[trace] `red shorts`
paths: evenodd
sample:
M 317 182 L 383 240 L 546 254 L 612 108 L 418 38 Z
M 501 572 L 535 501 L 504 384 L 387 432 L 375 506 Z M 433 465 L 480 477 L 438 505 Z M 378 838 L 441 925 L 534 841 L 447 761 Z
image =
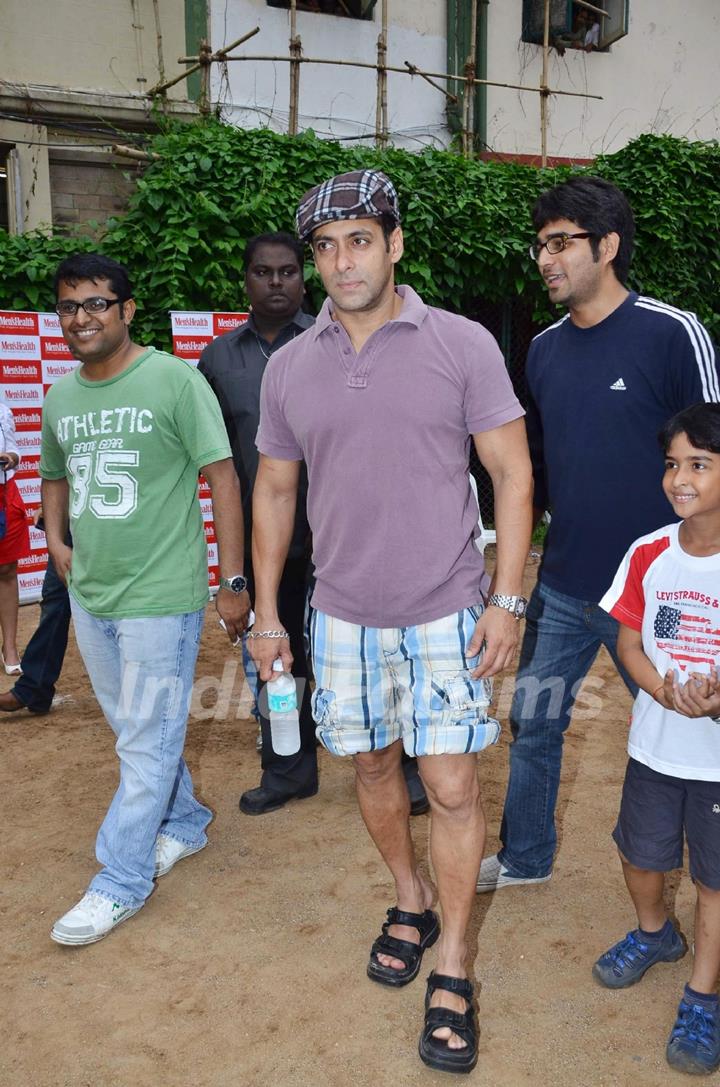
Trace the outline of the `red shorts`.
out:
M 30 540 L 27 513 L 25 505 L 13 478 L 5 484 L 0 483 L 0 508 L 6 507 L 6 532 L 4 537 L 0 542 L 0 565 L 13 563 L 30 554 Z

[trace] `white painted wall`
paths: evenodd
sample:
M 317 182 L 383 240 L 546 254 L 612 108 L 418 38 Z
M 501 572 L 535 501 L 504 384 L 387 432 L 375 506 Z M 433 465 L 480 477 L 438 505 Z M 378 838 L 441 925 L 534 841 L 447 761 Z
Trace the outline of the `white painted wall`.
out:
M 130 0 L 0 0 L 0 74 L 3 81 L 21 86 L 47 86 L 104 93 L 120 96 L 138 95 L 158 81 L 158 60 L 156 31 L 152 0 L 136 0 L 135 14 Z M 166 69 L 169 79 L 180 71 L 177 58 L 185 53 L 184 0 L 160 0 L 160 19 Z M 184 81 L 169 92 L 171 97 L 186 98 Z
M 568 48 L 563 58 L 551 49 L 548 77 L 549 87 L 601 95 L 602 101 L 554 96 L 549 101 L 548 154 L 590 158 L 600 153 L 616 151 L 641 133 L 656 132 L 702 140 L 717 139 L 720 134 L 720 3 L 716 0 L 630 0 L 630 31 L 606 53 L 586 53 Z M 520 42 L 522 1 L 518 0 L 491 0 L 489 11 L 488 78 L 539 86 L 542 67 L 542 48 Z M 538 95 L 490 88 L 488 95 L 488 141 L 493 150 L 536 155 L 540 150 L 540 109 Z
M 548 153 L 552 155 L 589 158 L 601 152 L 617 150 L 642 132 L 665 132 L 694 139 L 716 139 L 720 133 L 720 0 L 630 0 L 630 33 L 602 54 L 568 49 L 562 59 L 553 49 L 550 54 L 549 85 L 555 89 L 600 95 L 602 100 L 554 96 L 549 99 Z M 313 127 L 320 136 L 339 138 L 374 134 L 376 72 L 339 67 L 302 65 L 300 105 L 301 128 Z M 247 61 L 228 64 L 228 83 L 221 82 L 219 69 L 214 72 L 213 97 L 224 103 L 226 119 L 243 127 L 268 126 L 278 131 L 288 131 L 289 71 L 287 63 Z M 390 0 L 388 63 L 401 66 L 406 59 L 429 71 L 445 71 L 446 4 L 441 0 Z M 389 76 L 389 126 L 394 144 L 412 149 L 449 144 L 443 96 L 417 77 Z M 490 0 L 488 11 L 488 79 L 538 88 L 542 65 L 542 49 L 521 42 L 522 0 Z M 268 7 L 264 0 L 211 0 L 211 38 L 214 49 L 233 40 L 257 24 L 261 33 L 237 51 L 249 55 L 288 54 L 289 12 Z M 501 88 L 488 88 L 488 146 L 500 152 L 536 155 L 541 151 L 539 94 Z M 371 22 L 298 12 L 297 25 L 306 56 L 358 59 L 374 64 L 380 16 L 379 0 Z
M 300 128 L 313 128 L 320 136 L 341 139 L 345 137 L 374 137 L 376 105 L 376 75 L 375 70 L 302 64 L 300 88 Z M 244 128 L 266 126 L 280 132 L 287 132 L 289 97 L 289 66 L 286 62 L 229 62 L 227 86 L 221 82 L 217 69 L 214 74 L 213 99 L 223 102 L 225 119 Z M 390 0 L 387 64 L 401 67 L 406 60 L 427 71 L 445 72 L 445 4 L 436 0 Z M 419 77 L 390 73 L 388 77 L 388 120 L 393 144 L 418 150 L 427 145 L 446 146 L 448 135 L 445 123 L 445 97 Z M 211 39 L 214 50 L 233 41 L 257 24 L 261 32 L 235 52 L 247 55 L 289 55 L 290 12 L 268 7 L 264 0 L 211 0 Z M 380 31 L 380 5 L 378 1 L 372 22 L 306 12 L 297 13 L 297 29 L 305 57 L 353 59 L 375 64 L 377 38 Z

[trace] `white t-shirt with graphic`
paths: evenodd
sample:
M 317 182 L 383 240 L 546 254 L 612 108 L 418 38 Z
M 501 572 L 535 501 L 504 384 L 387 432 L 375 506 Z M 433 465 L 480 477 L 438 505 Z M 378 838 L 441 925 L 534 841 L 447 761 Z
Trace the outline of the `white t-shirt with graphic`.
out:
M 690 672 L 708 673 L 712 665 L 720 669 L 720 553 L 705 558 L 686 554 L 679 542 L 679 524 L 673 524 L 642 537 L 631 545 L 600 605 L 621 623 L 641 633 L 644 652 L 657 668 L 659 684 L 670 667 L 676 671 L 681 683 L 686 683 Z M 640 691 L 633 706 L 628 751 L 631 757 L 661 773 L 685 779 L 720 781 L 720 725 L 709 717 L 689 718 L 663 707 L 644 691 Z

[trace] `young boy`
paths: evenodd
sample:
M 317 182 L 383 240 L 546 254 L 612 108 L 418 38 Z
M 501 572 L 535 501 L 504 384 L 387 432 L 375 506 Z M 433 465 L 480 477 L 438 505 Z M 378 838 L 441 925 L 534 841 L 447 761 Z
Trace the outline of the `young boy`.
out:
M 628 744 L 629 759 L 614 839 L 618 847 L 625 880 L 636 910 L 639 926 L 600 957 L 592 969 L 597 981 L 617 990 L 635 984 L 655 963 L 676 961 L 686 953 L 685 941 L 669 920 L 663 904 L 664 872 L 682 866 L 684 836 L 687 840 L 690 872 L 697 890 L 694 964 L 665 1053 L 672 1067 L 693 1074 L 712 1073 L 720 1064 L 720 1018 L 717 988 L 720 956 L 720 403 L 701 403 L 674 415 L 659 436 L 666 456 L 663 489 L 680 521 L 639 539 L 630 548 L 600 605 L 622 623 L 618 644 L 620 660 L 641 689 L 634 704 Z

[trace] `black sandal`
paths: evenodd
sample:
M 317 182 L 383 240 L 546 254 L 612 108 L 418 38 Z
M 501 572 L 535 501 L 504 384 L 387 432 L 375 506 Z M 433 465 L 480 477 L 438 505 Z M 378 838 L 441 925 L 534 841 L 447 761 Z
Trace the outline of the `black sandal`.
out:
M 428 908 L 420 915 L 393 907 L 387 910 L 387 921 L 382 924 L 382 935 L 376 939 L 372 946 L 367 971 L 368 977 L 372 980 L 391 987 L 401 987 L 411 982 L 419 972 L 424 951 L 435 943 L 440 933 L 440 926 L 437 914 Z M 416 928 L 420 936 L 419 944 L 389 936 L 387 931 L 391 925 L 401 925 Z M 381 954 L 400 959 L 405 964 L 404 969 L 398 970 L 380 963 L 376 957 Z
M 473 1000 L 473 986 L 469 980 L 456 978 L 431 972 L 428 978 L 425 1005 L 425 1021 L 419 1044 L 419 1054 L 424 1063 L 434 1069 L 450 1072 L 469 1073 L 475 1067 L 478 1057 L 478 1026 Z M 430 999 L 435 989 L 442 989 L 456 994 L 467 1001 L 467 1009 L 463 1014 L 444 1007 L 430 1007 Z M 433 1031 L 446 1026 L 466 1042 L 466 1047 L 452 1050 L 445 1041 L 434 1036 Z

